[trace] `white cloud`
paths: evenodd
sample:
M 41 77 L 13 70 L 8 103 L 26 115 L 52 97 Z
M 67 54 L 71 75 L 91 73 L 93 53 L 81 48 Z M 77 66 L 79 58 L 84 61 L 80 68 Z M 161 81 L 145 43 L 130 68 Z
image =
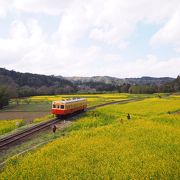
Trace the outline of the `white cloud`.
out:
M 14 0 L 14 7 L 18 9 L 26 12 L 39 13 L 43 13 L 53 15 L 58 15 L 65 11 L 66 8 L 68 8 L 68 6 L 73 0 L 40 0 Z
M 112 45 L 115 45 L 119 47 L 127 47 L 128 42 L 130 37 L 135 32 L 138 23 L 142 22 L 147 23 L 157 23 L 161 24 L 177 9 L 177 5 L 180 4 L 180 0 L 172 0 L 171 2 L 168 0 L 138 0 L 132 3 L 132 0 L 99 0 L 85 1 L 77 0 L 72 2 L 66 10 L 64 15 L 62 16 L 62 20 L 59 27 L 59 33 L 61 37 L 61 41 L 67 45 L 68 43 L 72 44 L 80 38 L 85 35 L 92 39 L 93 41 L 105 43 Z
M 9 38 L 0 38 L 0 58 L 1 62 L 7 65 L 8 64 L 15 64 L 22 60 L 27 54 L 41 46 L 46 43 L 46 37 L 43 33 L 40 26 L 37 21 L 33 19 L 29 19 L 25 25 L 23 22 L 17 20 L 12 22 L 11 28 L 9 32 Z
M 10 0 L 4 1 L 0 0 L 0 17 L 8 15 L 8 12 L 18 12 L 22 17 L 25 11 L 33 15 L 33 17 L 46 14 L 51 16 L 55 16 L 59 17 L 59 27 L 55 29 L 53 34 L 46 34 L 47 30 L 42 28 L 41 24 L 36 19 L 32 19 L 26 14 L 27 18 L 26 22 L 16 19 L 12 24 L 9 31 L 8 37 L 0 37 L 0 60 L 3 65 L 11 69 L 16 69 L 20 71 L 28 71 L 36 73 L 71 75 L 107 75 L 127 77 L 147 75 L 162 76 L 175 76 L 179 73 L 178 68 L 180 58 L 172 58 L 164 60 L 158 57 L 150 55 L 141 59 L 136 59 L 130 62 L 123 58 L 119 52 L 110 52 L 107 48 L 103 50 L 103 46 L 118 48 L 122 49 L 127 48 L 130 43 L 131 38 L 137 30 L 138 24 L 143 23 L 147 23 L 152 25 L 156 24 L 164 26 L 152 37 L 151 44 L 156 44 L 171 43 L 177 45 L 176 50 L 179 51 L 180 33 L 180 15 L 178 9 L 179 0 L 139 0 L 135 1 L 129 0 L 64 0 Z M 87 47 L 81 47 L 79 40 L 91 41 Z M 48 26 L 52 26 L 51 21 Z
M 57 38 L 61 44 L 61 45 L 66 46 L 72 45 L 75 42 L 80 38 L 84 36 L 84 34 L 88 29 L 89 25 L 87 24 L 86 20 L 82 15 L 84 12 L 81 8 L 79 12 L 72 12 L 73 10 L 71 12 L 64 15 L 63 16 L 59 26 L 59 28 L 56 35 L 57 35 Z
M 6 13 L 11 10 L 12 6 L 12 1 L 14 0 L 0 0 L 0 18 L 3 17 L 4 17 L 8 14 Z
M 138 0 L 134 2 L 131 0 L 93 0 L 89 1 L 85 0 L 69 0 L 65 1 L 61 0 L 25 0 L 14 0 L 14 8 L 27 12 L 38 13 L 44 13 L 52 15 L 57 15 L 62 14 L 62 20 L 59 29 L 63 43 L 70 41 L 70 43 L 76 40 L 81 36 L 89 32 L 89 37 L 97 41 L 110 44 L 115 44 L 121 46 L 122 43 L 126 42 L 135 30 L 138 22 L 143 21 L 149 23 L 161 23 L 167 18 L 177 9 L 177 5 L 180 3 L 179 0 L 150 0 Z
M 180 7 L 178 12 L 178 10 L 177 10 L 168 21 L 156 34 L 155 33 L 151 40 L 151 44 L 153 45 L 168 44 L 174 44 L 172 45 L 180 46 Z
M 120 47 L 123 44 L 128 44 L 128 38 L 134 33 L 138 23 L 142 22 L 151 23 L 161 23 L 167 19 L 177 8 L 178 4 L 180 4 L 180 0 L 139 0 L 132 2 L 132 0 L 90 0 L 92 1 L 84 0 L 42 0 L 14 0 L 13 3 L 10 3 L 11 0 L 8 0 L 8 5 L 12 4 L 13 8 L 20 12 L 43 13 L 51 15 L 62 15 L 62 20 L 60 23 L 59 31 L 61 41 L 64 43 L 72 43 L 82 36 L 87 35 L 93 40 L 101 42 L 110 44 L 114 44 Z
M 125 62 L 121 64 L 123 65 L 118 65 L 114 67 L 114 76 L 127 77 L 135 77 L 148 76 L 161 77 L 165 76 L 176 77 L 180 72 L 179 73 L 180 61 L 180 57 L 175 57 L 168 59 L 163 60 L 153 55 L 147 55 L 147 56 L 141 59 L 138 59 L 131 62 Z M 119 68 L 119 72 L 118 70 Z

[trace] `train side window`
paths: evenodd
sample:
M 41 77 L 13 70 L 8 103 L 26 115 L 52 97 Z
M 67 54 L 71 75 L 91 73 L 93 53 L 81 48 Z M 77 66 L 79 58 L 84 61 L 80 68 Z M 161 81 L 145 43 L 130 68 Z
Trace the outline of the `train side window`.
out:
M 64 105 L 61 105 L 61 109 L 64 109 Z
M 56 108 L 56 105 L 53 104 L 53 108 Z

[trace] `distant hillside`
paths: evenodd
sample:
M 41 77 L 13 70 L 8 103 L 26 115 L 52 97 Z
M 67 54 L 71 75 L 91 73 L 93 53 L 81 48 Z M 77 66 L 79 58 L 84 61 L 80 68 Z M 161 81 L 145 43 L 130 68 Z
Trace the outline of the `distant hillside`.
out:
M 77 90 L 85 92 L 110 91 L 128 92 L 130 86 L 140 85 L 144 86 L 148 85 L 149 86 L 161 86 L 165 84 L 173 82 L 176 79 L 168 77 L 155 78 L 153 77 L 131 78 L 126 78 L 122 79 L 114 77 L 106 76 L 81 77 L 72 77 L 54 76 L 50 76 L 37 74 L 27 73 L 22 73 L 11 70 L 11 71 L 0 67 L 0 85 L 7 85 L 12 87 L 8 89 L 14 89 L 18 97 L 34 95 L 54 94 L 69 93 L 73 93 L 77 91 Z
M 159 91 L 164 92 L 180 92 L 180 76 L 177 77 L 177 78 L 172 81 L 168 83 L 166 83 L 161 86 L 160 85 Z
M 9 86 L 17 92 L 18 96 L 21 96 L 37 95 L 50 94 L 69 93 L 75 92 L 76 89 L 72 82 L 62 77 L 61 78 L 53 76 L 49 76 L 37 74 L 27 73 L 22 73 L 11 70 L 12 71 L 2 68 L 0 68 L 0 85 L 3 86 Z
M 82 83 L 95 82 L 99 82 L 107 84 L 117 85 L 121 85 L 121 84 L 125 83 L 125 80 L 119 78 L 107 76 L 94 76 L 92 77 L 66 77 L 66 79 L 71 81 L 72 82 L 76 84 Z
M 79 84 L 93 82 L 99 82 L 107 84 L 116 85 L 114 86 L 119 86 L 125 83 L 127 84 L 136 85 L 160 85 L 171 82 L 175 79 L 174 78 L 166 77 L 162 77 L 158 78 L 150 77 L 132 78 L 126 78 L 122 79 L 114 77 L 106 76 L 95 76 L 91 77 L 66 77 L 66 79 L 74 83 L 75 84 Z
M 165 84 L 170 83 L 174 81 L 174 78 L 166 77 L 157 78 L 151 77 L 131 78 L 126 78 L 122 79 L 114 77 L 106 76 L 95 76 L 91 77 L 66 77 L 66 79 L 70 81 L 76 86 L 77 86 L 78 90 L 83 92 L 112 91 L 136 93 L 151 93 L 158 92 L 161 90 L 164 92 L 172 92 L 174 88 L 170 85 L 171 86 L 167 85 L 166 86 L 165 88 Z
M 64 77 L 58 78 L 54 76 L 49 76 L 37 74 L 27 73 L 22 73 L 11 70 L 10 72 L 9 70 L 2 68 L 0 68 L 0 76 L 4 76 L 7 77 L 12 80 L 18 85 L 21 86 L 25 86 L 25 85 L 33 87 L 37 87 L 46 86 L 48 87 L 53 86 L 63 86 L 63 87 L 67 85 L 72 86 L 72 83 L 66 79 L 62 78 Z
M 162 85 L 166 83 L 172 82 L 174 79 L 175 78 L 165 77 L 158 77 L 160 78 L 153 77 L 143 76 L 145 77 L 137 78 L 126 78 L 126 80 L 127 80 L 129 84 L 145 85 Z
M 106 91 L 111 92 L 116 91 L 114 92 L 137 93 L 144 93 L 167 92 L 175 92 L 180 91 L 180 76 L 176 79 L 167 77 L 157 78 L 152 77 L 132 78 L 128 78 L 122 79 L 114 77 L 106 76 L 81 77 L 73 77 L 51 76 L 28 73 L 22 73 L 11 70 L 3 69 L 5 68 L 0 68 L 0 109 L 7 105 L 10 98 L 21 97 L 26 97 L 36 95 L 43 95 L 66 94 L 79 92 L 77 93 L 101 93 Z

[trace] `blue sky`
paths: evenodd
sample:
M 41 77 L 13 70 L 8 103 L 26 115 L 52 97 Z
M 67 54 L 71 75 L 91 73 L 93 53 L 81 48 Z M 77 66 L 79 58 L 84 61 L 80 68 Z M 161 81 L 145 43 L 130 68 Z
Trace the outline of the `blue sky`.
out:
M 51 75 L 76 76 L 88 76 L 103 75 L 119 77 L 121 78 L 130 77 L 153 76 L 158 77 L 167 76 L 176 77 L 180 72 L 180 0 L 174 0 L 111 0 L 38 0 L 0 0 L 0 66 L 9 69 L 13 69 L 17 71 Z

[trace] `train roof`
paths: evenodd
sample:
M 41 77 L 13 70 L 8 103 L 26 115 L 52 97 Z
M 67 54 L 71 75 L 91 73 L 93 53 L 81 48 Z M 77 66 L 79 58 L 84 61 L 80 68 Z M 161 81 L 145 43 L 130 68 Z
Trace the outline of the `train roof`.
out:
M 54 102 L 57 103 L 68 104 L 69 103 L 78 102 L 88 100 L 85 98 L 78 98 L 74 99 L 66 99 L 57 101 L 53 101 L 54 104 Z

